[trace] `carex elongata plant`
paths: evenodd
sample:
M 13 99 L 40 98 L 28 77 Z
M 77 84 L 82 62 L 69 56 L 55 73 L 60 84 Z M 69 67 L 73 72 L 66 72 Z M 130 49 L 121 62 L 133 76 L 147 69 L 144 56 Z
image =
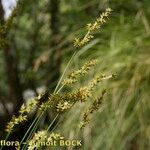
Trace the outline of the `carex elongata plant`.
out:
M 93 68 L 97 65 L 98 61 L 97 59 L 93 59 L 88 61 L 78 69 L 73 71 L 67 75 L 66 75 L 69 67 L 75 56 L 79 51 L 82 47 L 89 43 L 94 37 L 94 32 L 99 29 L 100 29 L 103 24 L 106 23 L 112 11 L 110 8 L 107 8 L 105 12 L 104 12 L 96 19 L 94 23 L 87 24 L 87 31 L 85 35 L 81 38 L 75 38 L 74 42 L 75 50 L 68 63 L 53 93 L 41 93 L 36 97 L 30 100 L 28 100 L 27 104 L 22 104 L 22 105 L 19 111 L 18 116 L 13 116 L 11 120 L 6 127 L 6 131 L 8 134 L 6 138 L 11 134 L 16 126 L 17 125 L 27 120 L 28 118 L 28 114 L 32 112 L 33 110 L 37 109 L 38 114 L 25 134 L 21 141 L 19 146 L 17 148 L 18 150 L 20 149 L 24 150 L 25 149 L 31 150 L 36 149 L 41 149 L 42 146 L 39 144 L 34 144 L 32 143 L 41 142 L 52 141 L 52 139 L 59 140 L 65 138 L 58 133 L 54 133 L 49 131 L 51 127 L 57 118 L 61 115 L 68 111 L 77 103 L 85 103 L 89 98 L 92 99 L 94 90 L 99 84 L 105 80 L 111 79 L 116 75 L 112 74 L 108 75 L 101 73 L 97 75 L 90 81 L 84 86 L 82 86 L 71 92 L 59 92 L 65 87 L 70 87 L 78 82 L 78 78 L 85 76 L 90 72 L 91 68 Z M 90 121 L 90 119 L 94 112 L 96 112 L 100 107 L 105 94 L 108 92 L 105 88 L 101 93 L 99 97 L 94 100 L 91 105 L 86 111 L 83 116 L 83 119 L 79 126 L 82 130 Z M 57 114 L 53 120 L 47 128 L 36 132 L 40 121 L 45 112 L 50 109 L 54 109 L 57 113 Z M 45 98 L 47 100 L 40 104 L 41 99 Z M 24 142 L 26 143 L 22 148 L 22 145 Z

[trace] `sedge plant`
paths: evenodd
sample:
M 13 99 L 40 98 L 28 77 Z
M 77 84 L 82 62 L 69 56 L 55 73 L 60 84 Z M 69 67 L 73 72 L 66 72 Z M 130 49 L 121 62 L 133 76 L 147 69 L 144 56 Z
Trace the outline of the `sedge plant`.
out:
M 25 134 L 22 139 L 18 147 L 15 148 L 18 150 L 26 150 L 41 149 L 44 145 L 38 144 L 40 143 L 49 142 L 53 140 L 58 141 L 65 138 L 60 133 L 56 133 L 50 130 L 54 123 L 59 117 L 67 112 L 77 103 L 81 103 L 83 104 L 92 99 L 92 103 L 89 107 L 84 113 L 80 124 L 78 124 L 80 129 L 82 129 L 89 124 L 92 116 L 100 107 L 107 92 L 107 90 L 103 89 L 97 98 L 93 99 L 94 95 L 95 88 L 99 86 L 104 80 L 108 80 L 116 76 L 113 74 L 104 74 L 100 73 L 96 75 L 85 85 L 68 92 L 69 91 L 61 90 L 64 88 L 70 88 L 78 82 L 80 78 L 88 75 L 92 68 L 95 68 L 99 60 L 95 59 L 89 60 L 78 69 L 77 70 L 73 69 L 72 72 L 68 73 L 68 69 L 74 58 L 83 46 L 87 45 L 94 37 L 94 32 L 99 29 L 100 29 L 103 24 L 106 23 L 112 11 L 110 8 L 107 8 L 105 12 L 104 12 L 98 17 L 94 23 L 87 24 L 87 31 L 85 35 L 81 38 L 75 38 L 74 42 L 75 50 L 66 67 L 53 93 L 41 93 L 36 97 L 30 100 L 26 104 L 22 104 L 17 116 L 13 116 L 11 120 L 7 124 L 6 129 L 7 135 L 6 140 L 11 133 L 12 135 L 15 127 L 19 124 L 25 122 L 28 118 L 28 114 L 32 113 L 36 109 L 38 114 L 35 118 Z M 37 129 L 42 118 L 46 111 L 52 109 L 57 113 L 53 120 L 49 125 L 49 126 L 43 129 Z M 40 101 L 46 94 L 46 101 L 40 103 Z M 4 148 L 1 146 L 1 150 Z

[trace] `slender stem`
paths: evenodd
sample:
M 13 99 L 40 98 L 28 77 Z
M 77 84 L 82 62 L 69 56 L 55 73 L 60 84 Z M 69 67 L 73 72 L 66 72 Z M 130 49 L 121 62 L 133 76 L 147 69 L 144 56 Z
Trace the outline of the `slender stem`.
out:
M 71 63 L 72 59 L 73 59 L 77 52 L 74 52 L 72 56 L 66 66 L 60 79 L 54 91 L 55 94 L 57 90 L 60 85 L 63 78 L 68 68 Z
M 58 90 L 56 93 L 56 94 L 60 92 L 61 90 L 65 85 L 62 85 Z
M 48 127 L 46 131 L 48 132 L 51 127 L 57 118 L 58 118 L 59 114 L 57 114 L 51 123 Z
M 35 124 L 35 125 L 29 135 L 27 140 L 31 140 L 29 139 L 31 138 L 33 131 L 34 133 L 37 128 L 40 120 L 44 113 L 44 111 L 40 116 Z
M 38 118 L 38 116 L 37 116 L 32 123 L 23 137 L 20 143 L 20 146 L 24 140 L 32 127 Z
M 37 121 L 35 122 L 33 127 L 26 140 L 27 142 L 31 139 L 32 135 L 36 130 L 38 126 L 39 122 L 41 118 L 44 113 L 43 111 L 37 118 Z M 27 148 L 27 144 L 25 144 L 22 149 L 23 150 Z
M 48 127 L 46 131 L 47 133 L 51 127 L 57 118 L 58 118 L 59 114 L 57 114 L 51 123 Z M 41 146 L 39 150 L 41 150 L 42 146 Z M 37 148 L 35 149 L 37 150 Z

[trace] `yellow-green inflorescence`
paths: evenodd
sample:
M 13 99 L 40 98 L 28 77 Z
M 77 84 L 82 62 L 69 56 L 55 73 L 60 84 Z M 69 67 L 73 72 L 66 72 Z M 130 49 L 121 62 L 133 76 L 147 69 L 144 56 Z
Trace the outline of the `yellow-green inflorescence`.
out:
M 103 90 L 101 96 L 94 100 L 91 106 L 89 106 L 91 107 L 87 109 L 83 116 L 83 120 L 80 124 L 80 128 L 84 128 L 88 123 L 89 125 L 89 123 L 91 119 L 91 115 L 98 110 L 101 105 L 103 99 L 105 94 L 106 94 L 106 90 Z
M 34 134 L 33 138 L 30 140 L 28 146 L 29 144 L 28 149 L 29 150 L 34 150 L 35 148 L 39 148 L 40 147 L 40 143 L 46 142 L 47 138 L 47 134 L 46 130 L 42 130 L 44 131 L 38 131 L 38 132 Z
M 75 91 L 61 94 L 57 94 L 57 100 L 55 98 L 55 102 L 56 100 L 57 102 L 56 107 L 58 112 L 63 112 L 70 109 L 76 102 L 80 102 L 82 103 L 86 101 L 88 97 L 89 98 L 93 96 L 94 87 L 98 86 L 98 84 L 104 80 L 113 78 L 114 77 L 113 73 L 112 75 L 105 76 L 107 75 L 101 74 L 99 75 L 98 75 L 91 80 L 87 85 L 88 86 L 81 87 L 76 90 Z
M 109 79 L 114 77 L 114 75 L 108 75 L 108 76 L 100 74 L 101 75 L 98 75 L 90 81 L 87 85 L 88 86 L 81 87 L 78 89 L 72 92 L 63 93 L 57 94 L 50 94 L 47 101 L 42 103 L 39 107 L 38 109 L 43 112 L 48 109 L 51 108 L 55 109 L 58 111 L 56 112 L 62 113 L 66 111 L 71 109 L 73 105 L 77 102 L 84 102 L 88 99 L 86 98 L 92 97 L 92 93 L 94 89 L 94 87 L 98 86 L 99 83 L 104 80 Z M 17 125 L 27 120 L 27 114 L 33 111 L 36 106 L 38 105 L 39 101 L 43 94 L 42 94 L 37 97 L 33 99 L 29 100 L 29 101 L 25 107 L 25 104 L 22 105 L 19 111 L 19 116 L 13 116 L 10 122 L 7 124 L 6 129 L 7 132 L 11 132 L 14 128 L 16 124 Z
M 10 133 L 11 132 L 12 132 L 15 126 L 27 120 L 27 114 L 33 111 L 37 105 L 39 111 L 44 112 L 50 109 L 51 108 L 55 110 L 59 114 L 64 113 L 64 112 L 69 110 L 78 102 L 82 103 L 86 102 L 88 98 L 92 98 L 94 95 L 93 96 L 94 88 L 100 83 L 104 80 L 110 79 L 114 77 L 114 75 L 113 74 L 109 75 L 100 74 L 95 77 L 86 85 L 75 90 L 71 92 L 67 92 L 48 94 L 46 101 L 45 101 L 40 104 L 40 102 L 39 102 L 44 95 L 45 94 L 41 94 L 37 97 L 31 100 L 29 100 L 27 104 L 23 104 L 21 108 L 20 109 L 18 117 L 17 116 L 13 116 L 11 121 L 7 124 L 6 131 Z M 91 23 L 87 25 L 87 33 L 82 39 L 76 38 L 74 43 L 75 47 L 79 48 L 87 44 L 93 37 L 92 33 L 101 27 L 101 25 L 105 23 L 111 13 L 112 10 L 108 7 L 105 12 L 100 15 L 93 24 Z M 85 76 L 90 70 L 93 67 L 97 64 L 97 60 L 93 59 L 84 64 L 82 67 L 77 70 L 72 71 L 61 83 L 62 87 L 66 85 L 68 86 L 76 83 L 80 77 Z M 31 150 L 39 147 L 39 145 L 35 145 L 31 144 L 30 143 L 38 141 L 43 142 L 48 141 L 46 140 L 58 139 L 62 138 L 59 134 L 55 134 L 53 133 L 49 135 L 48 136 L 47 130 L 42 130 L 44 131 L 39 131 L 35 133 L 31 141 L 30 141 L 28 149 Z M 82 128 L 86 126 L 89 122 L 92 114 L 96 111 L 97 111 L 99 107 L 106 92 L 106 90 L 103 90 L 101 96 L 93 101 L 93 102 L 89 109 L 85 112 L 83 116 L 83 120 L 80 127 Z
M 23 103 L 19 111 L 19 115 L 17 116 L 13 116 L 10 122 L 8 122 L 6 126 L 6 130 L 8 133 L 12 132 L 15 126 L 16 125 L 17 125 L 27 120 L 27 114 L 32 112 L 38 104 L 41 97 L 42 97 L 43 93 L 41 94 L 39 94 L 39 96 L 29 100 L 28 101 L 26 105 L 24 104 Z
M 18 117 L 14 116 L 12 117 L 11 121 L 7 124 L 6 129 L 7 132 L 12 132 L 12 131 L 14 128 L 14 126 L 19 124 L 27 120 L 26 108 L 24 104 L 23 104 L 20 109 L 19 112 L 19 116 Z
M 30 140 L 29 139 L 28 146 L 28 150 L 32 150 L 37 149 L 41 147 L 46 146 L 46 143 L 56 141 L 58 141 L 65 138 L 63 137 L 59 134 L 55 133 L 51 132 L 53 133 L 49 133 L 45 130 L 41 130 L 43 131 L 38 131 L 38 132 L 34 134 L 33 138 Z
M 93 33 L 95 31 L 98 29 L 100 29 L 103 24 L 106 23 L 107 20 L 112 11 L 112 9 L 108 8 L 107 8 L 105 12 L 104 12 L 98 17 L 94 23 L 91 23 L 87 24 L 87 32 L 84 37 L 80 39 L 81 38 L 75 38 L 74 42 L 74 46 L 78 48 L 79 48 L 85 45 L 89 42 L 94 38 Z
M 98 60 L 94 59 L 92 60 L 91 60 L 83 65 L 80 69 L 76 70 L 75 70 L 71 73 L 69 74 L 67 78 L 62 81 L 62 84 L 65 85 L 70 85 L 76 82 L 77 82 L 77 78 L 82 76 L 86 75 L 91 68 L 92 67 L 93 67 L 97 64 Z

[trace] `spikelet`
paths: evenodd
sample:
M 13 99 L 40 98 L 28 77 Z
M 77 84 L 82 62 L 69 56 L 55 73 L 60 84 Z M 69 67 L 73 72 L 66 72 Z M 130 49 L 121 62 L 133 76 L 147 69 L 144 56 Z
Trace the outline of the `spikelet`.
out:
M 84 87 L 79 88 L 77 91 L 72 94 L 72 96 L 75 102 L 85 102 L 87 98 L 91 97 L 92 95 L 90 89 L 88 87 L 84 86 Z
M 57 140 L 64 139 L 64 137 L 57 133 L 52 132 L 47 139 L 48 142 L 50 142 L 54 140 Z
M 51 107 L 51 100 L 49 99 L 48 101 L 44 102 L 39 106 L 39 110 L 42 112 L 43 112 Z
M 93 102 L 89 109 L 86 109 L 88 110 L 84 113 L 83 118 L 83 120 L 80 124 L 80 128 L 84 128 L 88 123 L 89 125 L 89 123 L 91 119 L 91 115 L 98 110 L 101 104 L 105 94 L 106 94 L 106 90 L 103 90 L 101 96 L 93 101 Z
M 28 100 L 27 106 L 24 105 L 26 104 L 22 104 L 21 108 L 20 106 L 19 115 L 17 116 L 13 116 L 10 122 L 7 123 L 6 128 L 6 132 L 10 133 L 11 132 L 12 132 L 15 126 L 16 125 L 17 125 L 25 121 L 27 121 L 27 114 L 33 111 L 35 107 L 39 103 L 40 97 L 41 99 L 42 94 L 39 94 L 39 96 L 34 98 L 35 99 Z
M 70 85 L 76 82 L 77 82 L 77 78 L 82 76 L 86 75 L 91 68 L 92 67 L 93 67 L 97 64 L 98 60 L 94 59 L 92 60 L 91 60 L 83 65 L 80 69 L 76 70 L 75 70 L 70 74 L 69 74 L 67 78 L 62 81 L 62 84 L 65 85 Z
M 38 101 L 35 99 L 30 99 L 29 101 L 28 99 L 26 110 L 27 114 L 28 113 L 32 112 L 34 109 L 36 105 L 37 107 Z
M 113 78 L 114 76 L 115 75 L 110 75 L 106 76 L 106 75 L 101 74 L 99 75 L 98 75 L 90 81 L 88 85 L 80 88 L 76 91 L 72 93 L 72 97 L 71 98 L 76 102 L 80 102 L 78 101 L 83 102 L 85 102 L 87 98 L 92 97 L 92 93 L 94 89 L 94 87 L 98 86 L 99 83 L 104 80 Z
M 59 102 L 57 106 L 56 107 L 58 112 L 63 112 L 70 109 L 73 105 L 73 103 L 66 101 L 62 102 Z
M 94 78 L 92 80 L 89 84 L 90 91 L 91 89 L 92 91 L 94 87 L 98 85 L 98 84 L 104 80 L 107 80 L 115 77 L 115 74 L 113 74 L 106 76 L 105 74 L 102 74 L 98 75 Z
M 28 150 L 32 150 L 40 148 L 45 145 L 46 142 L 60 141 L 58 140 L 63 139 L 65 138 L 63 137 L 59 134 L 53 132 L 49 134 L 46 130 L 41 130 L 43 131 L 38 131 L 38 132 L 34 134 L 33 138 L 29 141 L 28 148 Z
M 112 11 L 112 9 L 108 8 L 107 7 L 106 11 L 99 16 L 94 23 L 91 23 L 87 24 L 87 32 L 85 36 L 81 39 L 79 38 L 75 38 L 74 42 L 74 46 L 78 48 L 82 47 L 92 40 L 94 37 L 92 34 L 92 32 L 93 32 L 98 29 L 100 29 L 103 24 L 106 23 L 107 20 Z
M 17 125 L 27 120 L 27 115 L 20 114 L 18 117 L 13 116 L 10 122 L 8 124 L 7 122 L 6 131 L 7 132 L 9 133 L 13 131 L 15 125 Z
M 15 126 L 16 125 L 17 125 L 27 120 L 26 109 L 25 105 L 23 104 L 20 109 L 19 112 L 19 116 L 17 117 L 13 115 L 13 116 L 10 122 L 7 123 L 6 128 L 6 132 L 10 133 L 11 132 L 12 132 Z
M 28 146 L 29 144 L 28 149 L 29 150 L 34 150 L 36 148 L 40 148 L 41 147 L 41 143 L 48 141 L 47 140 L 47 131 L 45 130 L 41 130 L 43 131 L 38 131 L 38 132 L 34 134 L 33 138 L 30 140 Z

